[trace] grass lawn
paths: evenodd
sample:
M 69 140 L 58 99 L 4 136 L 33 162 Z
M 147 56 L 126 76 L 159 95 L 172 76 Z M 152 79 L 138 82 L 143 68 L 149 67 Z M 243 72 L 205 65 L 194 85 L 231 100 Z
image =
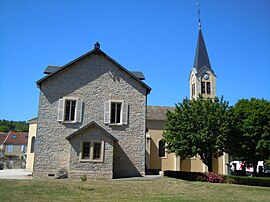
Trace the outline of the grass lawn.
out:
M 261 187 L 226 184 L 217 184 L 205 182 L 192 182 L 164 177 L 158 180 L 138 181 L 95 180 L 91 180 L 89 179 L 83 183 L 79 180 L 56 180 L 52 179 L 44 180 L 0 180 L 0 201 L 14 201 L 18 202 L 25 201 L 108 201 L 163 201 L 270 201 L 270 188 L 265 187 Z

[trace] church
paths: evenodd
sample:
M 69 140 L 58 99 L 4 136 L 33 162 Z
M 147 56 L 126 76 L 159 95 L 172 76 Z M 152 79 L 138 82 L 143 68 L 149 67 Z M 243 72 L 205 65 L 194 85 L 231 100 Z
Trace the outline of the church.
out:
M 151 88 L 144 82 L 144 74 L 139 71 L 130 71 L 101 50 L 100 43 L 95 43 L 94 49 L 62 66 L 48 66 L 44 72 L 46 76 L 37 81 L 37 85 L 40 90 L 38 117 L 30 120 L 26 169 L 33 172 L 33 178 L 59 178 L 64 172 L 67 178 L 78 178 L 84 174 L 91 178 L 104 178 L 108 179 L 124 177 L 143 176 L 148 173 L 159 173 L 167 170 L 178 171 L 206 172 L 207 168 L 201 161 L 199 155 L 191 158 L 182 159 L 174 154 L 166 151 L 162 135 L 166 122 L 166 110 L 174 111 L 174 107 L 152 106 L 147 106 L 147 95 L 151 92 Z M 189 75 L 190 99 L 195 99 L 200 95 L 206 98 L 214 98 L 216 94 L 216 76 L 211 66 L 203 36 L 201 25 L 199 23 L 199 31 L 195 55 L 194 64 Z M 224 154 L 221 158 L 213 159 L 213 171 L 220 174 L 227 174 L 228 155 Z
M 173 153 L 170 154 L 166 152 L 165 144 L 162 140 L 163 136 L 162 137 L 163 130 L 166 124 L 166 110 L 174 110 L 174 107 L 166 107 L 148 106 L 147 111 L 147 128 L 149 129 L 146 135 L 146 166 L 152 170 L 161 171 L 171 170 L 174 171 L 201 172 L 207 172 L 208 170 L 207 166 L 203 164 L 199 156 L 198 155 L 191 158 L 181 159 Z M 211 66 L 206 47 L 202 31 L 202 28 L 199 19 L 199 30 L 196 49 L 195 54 L 194 64 L 190 72 L 189 78 L 190 94 L 190 99 L 195 99 L 201 96 L 204 98 L 209 98 L 214 99 L 216 96 L 216 76 Z M 227 153 L 217 159 L 213 157 L 213 172 L 226 175 L 228 171 L 227 169 L 227 165 L 229 161 Z

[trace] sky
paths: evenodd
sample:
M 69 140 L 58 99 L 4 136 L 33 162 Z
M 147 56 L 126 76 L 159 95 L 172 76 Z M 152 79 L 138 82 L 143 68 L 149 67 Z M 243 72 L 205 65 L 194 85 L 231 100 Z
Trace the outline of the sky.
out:
M 39 92 L 35 82 L 44 76 L 43 72 L 48 65 L 64 65 L 91 50 L 97 41 L 101 44 L 101 50 L 129 70 L 134 71 L 138 70 L 143 72 L 146 78 L 145 82 L 153 89 L 148 97 L 148 105 L 163 106 L 172 106 L 189 96 L 189 75 L 194 62 L 195 52 L 198 34 L 197 0 L 76 0 L 0 0 L 0 119 L 26 121 L 37 116 L 38 112 Z M 270 86 L 269 82 L 270 68 L 270 0 L 200 0 L 202 29 L 211 65 L 217 77 L 217 97 L 223 95 L 225 100 L 229 101 L 230 105 L 234 105 L 239 99 L 255 97 L 270 100 Z

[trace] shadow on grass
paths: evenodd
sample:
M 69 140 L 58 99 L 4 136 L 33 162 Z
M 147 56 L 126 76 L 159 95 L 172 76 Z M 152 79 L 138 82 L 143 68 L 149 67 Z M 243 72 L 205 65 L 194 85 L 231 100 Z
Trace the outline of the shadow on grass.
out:
M 96 189 L 93 188 L 85 187 L 81 187 L 78 189 L 85 191 L 94 191 Z

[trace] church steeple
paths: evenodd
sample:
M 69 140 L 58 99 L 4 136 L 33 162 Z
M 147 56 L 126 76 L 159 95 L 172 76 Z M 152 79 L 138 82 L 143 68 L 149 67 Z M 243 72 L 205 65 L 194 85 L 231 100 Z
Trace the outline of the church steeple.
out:
M 190 84 L 190 99 L 195 99 L 201 96 L 205 98 L 209 98 L 213 99 L 216 95 L 216 76 L 213 71 L 211 66 L 206 47 L 204 39 L 202 32 L 202 29 L 200 17 L 200 4 L 199 2 L 197 3 L 198 7 L 198 13 L 199 31 L 195 55 L 194 64 L 190 74 L 189 82 Z
M 195 53 L 194 66 L 193 66 L 197 71 L 198 72 L 204 67 L 206 66 L 207 67 L 213 71 L 211 68 L 211 66 L 207 51 L 205 43 L 202 32 L 201 25 L 199 25 L 199 33 L 197 43 L 196 51 Z

